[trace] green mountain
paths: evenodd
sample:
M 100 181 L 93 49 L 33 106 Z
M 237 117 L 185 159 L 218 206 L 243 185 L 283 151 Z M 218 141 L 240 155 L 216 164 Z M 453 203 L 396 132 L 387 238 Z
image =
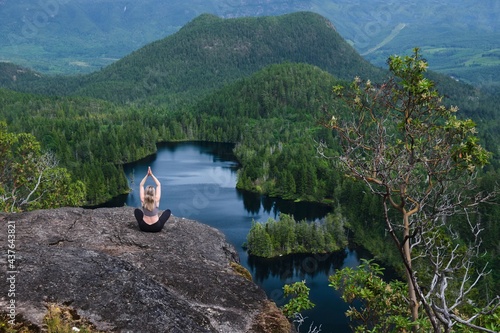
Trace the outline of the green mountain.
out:
M 23 82 L 37 80 L 42 75 L 30 69 L 19 66 L 15 64 L 4 62 L 0 62 L 0 86 L 7 87 L 14 86 L 18 79 Z
M 363 59 L 335 30 L 331 23 L 322 16 L 309 12 L 300 12 L 276 17 L 223 19 L 207 14 L 201 15 L 174 34 L 144 47 L 98 72 L 79 76 L 47 76 L 7 63 L 0 63 L 1 85 L 27 93 L 10 96 L 7 90 L 3 91 L 1 114 L 15 132 L 26 131 L 34 133 L 46 148 L 56 150 L 61 161 L 73 165 L 74 173 L 98 194 L 89 198 L 90 203 L 99 203 L 109 194 L 116 195 L 123 191 L 123 178 L 102 189 L 95 180 L 110 178 L 95 170 L 104 164 L 115 165 L 132 161 L 155 151 L 154 142 L 178 140 L 208 140 L 240 143 L 239 157 L 248 173 L 239 179 L 251 179 L 240 187 L 287 196 L 290 190 L 271 183 L 265 189 L 253 188 L 258 175 L 274 178 L 259 168 L 267 163 L 247 156 L 267 156 L 264 148 L 279 142 L 287 155 L 275 161 L 277 170 L 294 169 L 285 176 L 273 179 L 294 179 L 295 184 L 308 177 L 301 173 L 308 169 L 309 183 L 292 192 L 300 198 L 307 193 L 310 200 L 322 200 L 331 189 L 327 184 L 332 184 L 322 162 L 307 164 L 303 158 L 313 159 L 314 141 L 333 142 L 331 137 L 318 124 L 321 108 L 335 104 L 330 92 L 337 79 L 350 81 L 357 76 L 377 82 L 386 75 L 384 70 L 375 67 Z M 430 73 L 449 103 L 461 106 L 461 114 L 475 119 L 488 149 L 500 157 L 498 126 L 498 97 L 438 74 Z M 135 127 L 149 128 L 146 147 L 144 137 L 127 135 Z M 54 95 L 59 97 L 40 97 L 32 94 Z M 314 174 L 321 174 L 323 180 L 314 179 Z M 288 160 L 300 162 L 279 165 Z
M 316 66 L 303 63 L 287 63 L 275 64 L 266 67 L 245 78 L 224 87 L 204 97 L 192 107 L 194 112 L 218 116 L 224 118 L 249 119 L 268 119 L 273 118 L 286 119 L 295 122 L 305 121 L 314 124 L 315 120 L 320 117 L 322 105 L 334 103 L 335 97 L 331 90 L 333 86 L 340 82 L 334 76 Z
M 0 1 L 0 61 L 9 61 L 44 73 L 63 74 L 90 73 L 108 65 L 147 44 L 173 34 L 186 24 L 202 13 L 209 13 L 224 18 L 273 16 L 300 11 L 311 11 L 326 17 L 334 24 L 341 36 L 345 39 L 363 56 L 377 66 L 383 66 L 389 55 L 411 52 L 411 48 L 418 47 L 424 49 L 431 69 L 481 86 L 498 84 L 500 69 L 500 38 L 499 27 L 500 3 L 496 0 L 441 0 L 400 1 L 370 0 L 363 1 L 341 0 L 271 0 L 261 1 L 209 0 L 172 0 L 167 2 L 160 0 L 144 0 L 136 3 L 125 0 L 42 0 L 38 1 L 20 0 L 16 1 Z
M 12 82 L 9 88 L 47 94 L 64 94 L 95 97 L 118 102 L 147 101 L 173 102 L 209 91 L 249 75 L 270 64 L 285 62 L 308 63 L 319 67 L 340 78 L 351 79 L 358 74 L 375 79 L 382 77 L 383 71 L 372 66 L 344 41 L 330 22 L 320 15 L 308 12 L 300 12 L 276 17 L 223 19 L 207 14 L 199 16 L 181 29 L 177 33 L 143 47 L 100 71 L 80 77 L 51 77 L 44 79 Z

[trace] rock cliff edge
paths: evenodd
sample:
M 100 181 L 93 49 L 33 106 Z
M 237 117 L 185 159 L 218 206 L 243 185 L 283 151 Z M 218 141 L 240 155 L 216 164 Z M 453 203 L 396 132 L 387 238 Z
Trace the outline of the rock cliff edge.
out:
M 290 326 L 274 303 L 270 302 L 263 291 L 251 281 L 235 271 L 233 267 L 239 260 L 237 253 L 221 232 L 206 225 L 194 221 L 172 216 L 161 233 L 146 233 L 139 231 L 133 216 L 133 207 L 95 209 L 69 208 L 46 210 L 17 214 L 0 214 L 1 233 L 7 236 L 7 223 L 15 225 L 16 249 L 16 312 L 26 320 L 40 326 L 48 303 L 54 303 L 69 306 L 77 311 L 78 315 L 88 318 L 98 329 L 113 332 L 222 332 L 226 333 L 290 332 Z M 7 250 L 4 246 L 3 258 L 0 271 L 4 277 L 7 271 Z M 5 292 L 0 295 L 0 306 L 3 313 L 9 300 Z

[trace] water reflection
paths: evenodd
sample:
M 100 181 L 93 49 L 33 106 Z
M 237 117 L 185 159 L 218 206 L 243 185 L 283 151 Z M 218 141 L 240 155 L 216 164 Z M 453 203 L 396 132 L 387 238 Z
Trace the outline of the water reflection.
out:
M 348 251 L 337 251 L 339 252 L 324 254 L 299 254 L 283 256 L 278 258 L 271 259 L 261 258 L 253 256 L 248 257 L 247 265 L 254 273 L 254 280 L 261 283 L 272 278 L 276 278 L 282 281 L 286 281 L 295 278 L 302 280 L 307 280 L 322 275 L 328 276 L 334 273 L 335 270 L 341 269 L 347 256 Z
M 238 190 L 237 193 L 238 197 L 243 203 L 244 208 L 248 213 L 252 215 L 256 215 L 260 213 L 261 203 L 261 197 L 259 194 L 241 190 Z
M 326 205 L 308 202 L 297 202 L 290 200 L 286 200 L 275 197 L 263 196 L 257 193 L 240 190 L 237 191 L 238 197 L 243 203 L 245 209 L 250 215 L 257 215 L 263 213 L 277 220 L 280 212 L 285 214 L 292 215 L 296 221 L 306 220 L 309 221 L 316 221 L 323 218 L 332 211 L 332 208 Z
M 245 242 L 253 219 L 264 223 L 269 218 L 279 219 L 279 212 L 291 215 L 298 221 L 304 220 L 315 221 L 323 218 L 332 210 L 328 206 L 315 203 L 290 201 L 235 189 L 238 163 L 232 153 L 233 145 L 201 142 L 182 142 L 180 143 L 163 143 L 158 146 L 158 153 L 145 159 L 124 166 L 125 173 L 130 178 L 132 190 L 128 195 L 122 196 L 109 203 L 110 206 L 127 206 L 138 207 L 140 203 L 137 187 L 150 165 L 164 188 L 160 207 L 171 208 L 174 216 L 189 218 L 205 223 L 222 231 L 237 250 L 242 263 L 251 273 L 254 280 L 278 306 L 283 306 L 286 300 L 283 294 L 283 285 L 302 280 L 311 288 L 310 295 L 316 307 L 304 314 L 311 321 L 322 325 L 322 332 L 349 333 L 348 320 L 343 316 L 348 306 L 340 299 L 340 295 L 328 286 L 328 276 L 344 265 L 354 266 L 359 262 L 355 249 L 322 255 L 300 255 L 286 256 L 270 260 L 249 256 L 241 246 Z
M 164 142 L 158 144 L 158 151 L 167 151 L 171 153 L 174 153 L 179 150 L 179 147 L 183 145 L 189 145 L 191 146 L 196 145 L 199 149 L 199 155 L 207 155 L 212 157 L 212 162 L 236 162 L 233 152 L 234 144 L 225 143 L 211 142 L 200 141 L 198 142 Z

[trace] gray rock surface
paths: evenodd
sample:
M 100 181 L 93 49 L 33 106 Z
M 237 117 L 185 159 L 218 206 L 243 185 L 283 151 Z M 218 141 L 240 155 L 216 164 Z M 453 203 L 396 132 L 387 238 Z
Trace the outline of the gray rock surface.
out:
M 237 273 L 232 267 L 239 261 L 236 250 L 227 243 L 222 233 L 208 226 L 194 221 L 172 216 L 161 233 L 146 233 L 139 231 L 133 216 L 133 207 L 96 209 L 68 208 L 44 210 L 18 214 L 0 214 L 0 224 L 5 234 L 7 221 L 14 221 L 16 241 L 16 311 L 26 320 L 40 326 L 49 303 L 66 305 L 76 310 L 79 316 L 88 318 L 98 329 L 116 332 L 225 332 L 229 333 L 248 332 L 290 332 L 290 325 L 273 303 L 268 300 L 264 292 L 250 280 Z M 6 250 L 3 246 L 1 270 L 2 282 L 7 271 Z M 0 296 L 0 305 L 3 310 L 9 301 L 4 291 Z

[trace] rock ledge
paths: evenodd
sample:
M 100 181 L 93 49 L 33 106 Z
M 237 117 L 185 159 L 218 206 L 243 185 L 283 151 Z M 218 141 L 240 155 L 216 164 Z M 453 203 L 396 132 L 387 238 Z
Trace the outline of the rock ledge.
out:
M 146 233 L 140 232 L 133 217 L 133 207 L 96 209 L 68 208 L 44 210 L 18 214 L 0 214 L 0 224 L 6 232 L 8 220 L 15 224 L 16 248 L 16 311 L 25 319 L 40 327 L 48 302 L 70 306 L 81 316 L 88 318 L 98 329 L 115 332 L 222 332 L 227 333 L 250 332 L 290 332 L 291 328 L 287 320 L 259 287 L 233 270 L 230 266 L 239 262 L 237 253 L 218 230 L 194 221 L 172 216 L 161 233 Z M 0 304 L 2 311 L 10 300 L 5 293 L 1 293 Z M 0 272 L 5 276 L 7 268 L 5 249 Z

